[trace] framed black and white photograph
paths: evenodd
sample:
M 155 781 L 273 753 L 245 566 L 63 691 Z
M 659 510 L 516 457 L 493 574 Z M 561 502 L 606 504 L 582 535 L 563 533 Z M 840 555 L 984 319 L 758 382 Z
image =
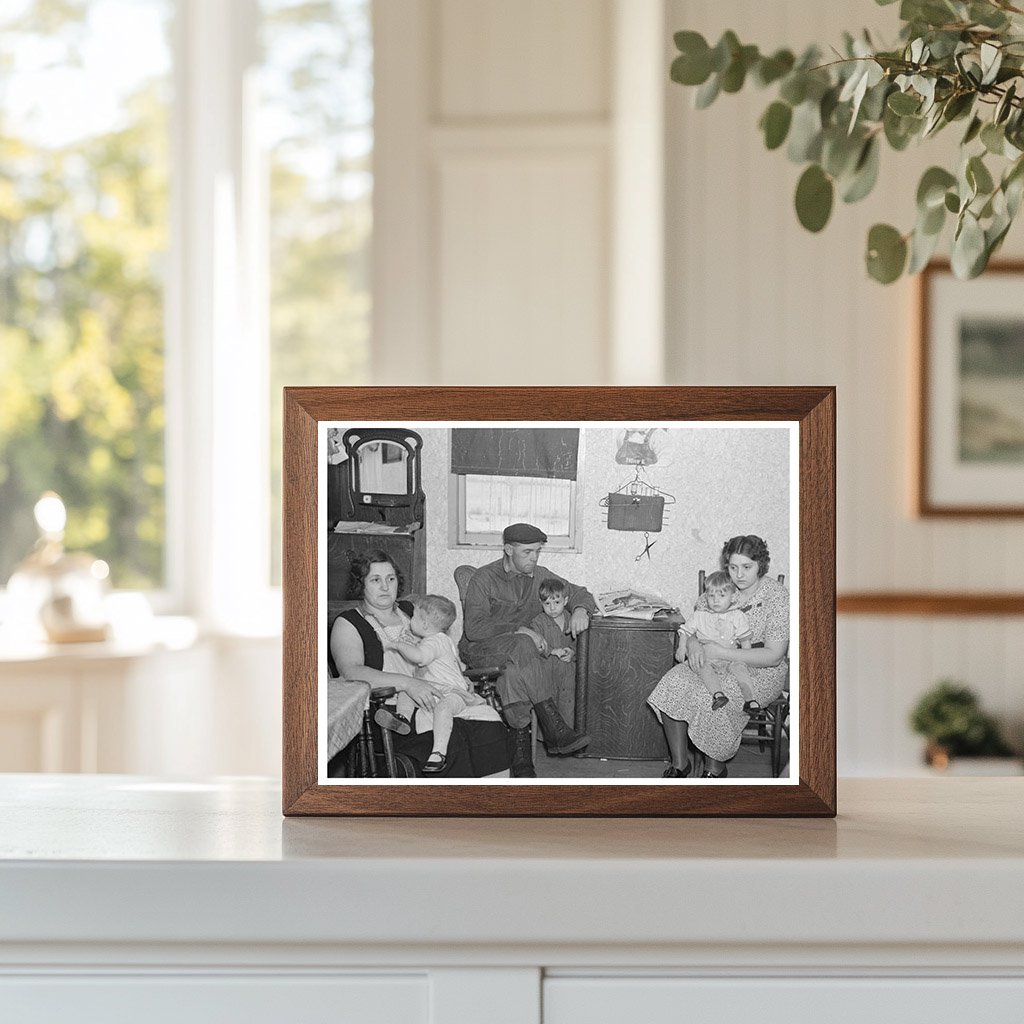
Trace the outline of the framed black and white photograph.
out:
M 1020 299 L 1024 276 L 1024 264 L 992 264 L 981 278 L 965 281 L 956 278 L 947 263 L 934 263 L 922 273 L 920 282 L 919 325 L 919 400 L 917 462 L 917 511 L 921 516 L 992 517 L 1024 516 L 1024 311 Z
M 285 429 L 285 812 L 302 814 L 834 814 L 834 396 L 831 389 L 386 389 L 287 389 Z

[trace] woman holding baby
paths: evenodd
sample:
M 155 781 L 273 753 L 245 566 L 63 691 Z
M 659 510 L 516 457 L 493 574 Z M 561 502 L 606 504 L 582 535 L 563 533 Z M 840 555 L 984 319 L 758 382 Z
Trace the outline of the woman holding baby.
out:
M 664 676 L 647 699 L 663 726 L 672 762 L 663 775 L 667 778 L 690 777 L 698 755 L 703 755 L 702 778 L 725 778 L 728 773 L 726 764 L 737 751 L 749 714 L 743 709 L 748 697 L 743 691 L 749 686 L 754 701 L 764 707 L 781 693 L 788 676 L 787 656 L 789 641 L 789 592 L 781 583 L 766 576 L 771 558 L 766 543 L 758 536 L 749 535 L 730 538 L 722 549 L 721 562 L 737 590 L 731 605 L 744 613 L 749 623 L 752 643 L 750 647 L 726 647 L 700 641 L 696 635 L 685 638 L 685 662 L 678 663 Z M 714 661 L 720 682 L 719 689 L 729 699 L 724 705 L 711 694 L 698 673 L 709 663 Z M 697 601 L 697 611 L 709 608 L 704 594 Z
M 401 655 L 399 644 L 410 632 L 414 608 L 408 601 L 399 599 L 404 583 L 402 574 L 384 550 L 352 554 L 348 597 L 359 600 L 359 604 L 340 613 L 328 629 L 332 673 L 346 679 L 367 682 L 373 687 L 394 687 L 402 705 L 416 711 L 407 730 L 394 736 L 395 750 L 412 760 L 420 771 L 425 769 L 436 746 L 432 716 L 446 698 L 447 688 L 433 679 L 414 676 L 414 665 Z M 448 722 L 451 733 L 445 744 L 445 756 L 438 767 L 431 766 L 430 774 L 452 778 L 481 777 L 508 772 L 507 729 L 492 709 L 486 706 L 481 720 Z

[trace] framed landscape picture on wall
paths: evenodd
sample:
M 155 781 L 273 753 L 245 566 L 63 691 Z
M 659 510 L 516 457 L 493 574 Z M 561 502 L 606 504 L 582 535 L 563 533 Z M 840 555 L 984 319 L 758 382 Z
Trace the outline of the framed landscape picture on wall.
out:
M 1024 516 L 1024 301 L 1024 264 L 992 264 L 981 277 L 967 281 L 956 279 L 947 263 L 935 263 L 926 268 L 920 279 L 917 475 L 916 510 L 921 516 L 978 517 Z
M 530 815 L 833 814 L 835 810 L 834 633 L 834 391 L 829 388 L 499 388 L 293 388 L 285 392 L 285 517 L 284 807 L 287 814 L 420 815 Z

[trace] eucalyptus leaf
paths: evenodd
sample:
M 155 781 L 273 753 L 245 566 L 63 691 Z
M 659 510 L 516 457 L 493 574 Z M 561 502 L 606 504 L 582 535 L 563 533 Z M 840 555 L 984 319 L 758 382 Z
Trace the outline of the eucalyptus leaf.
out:
M 932 134 L 941 128 L 944 123 L 944 107 L 936 105 L 932 107 L 929 115 L 927 116 L 925 125 L 922 133 L 922 137 L 926 137 Z
M 796 107 L 803 103 L 807 96 L 807 77 L 805 72 L 797 71 L 787 76 L 781 85 L 779 94 L 781 99 L 790 105 Z
M 906 271 L 911 274 L 917 273 L 927 265 L 934 253 L 939 241 L 941 232 L 926 233 L 919 226 L 914 232 L 911 238 L 909 261 Z
M 984 123 L 975 115 L 972 119 L 965 133 L 961 142 L 961 146 L 966 146 L 978 136 Z
M 821 165 L 829 176 L 837 179 L 853 171 L 864 147 L 865 137 L 852 137 L 843 133 L 836 127 L 822 133 Z
M 821 122 L 824 126 L 834 120 L 838 120 L 841 115 L 837 111 L 839 100 L 840 89 L 833 87 L 820 99 L 819 108 Z
M 997 218 L 985 231 L 985 264 L 976 268 L 975 276 L 983 271 L 991 255 L 1001 247 L 1012 221 L 1007 213 Z
M 988 86 L 995 82 L 998 73 L 1002 62 L 1002 50 L 987 40 L 980 46 L 980 58 L 982 73 L 981 86 Z
M 976 276 L 975 266 L 984 259 L 986 250 L 985 234 L 979 222 L 969 211 L 964 211 L 957 232 L 954 238 L 951 254 L 951 266 L 955 275 L 963 280 Z
M 994 155 L 1003 155 L 1006 141 L 1004 129 L 1000 125 L 989 122 L 982 127 L 980 134 L 980 138 L 987 151 Z
M 938 235 L 944 226 L 947 212 L 946 206 L 944 202 L 923 212 L 919 210 L 917 227 L 916 229 L 927 235 Z
M 913 21 L 919 21 L 931 26 L 940 26 L 955 20 L 958 16 L 956 10 L 940 0 L 903 0 L 900 15 L 904 20 Z
M 1007 211 L 1012 220 L 1017 214 L 1020 208 L 1022 196 L 1024 196 L 1024 158 L 1018 158 L 1014 164 L 1007 170 L 1003 177 L 1001 186 L 1007 201 Z
M 961 44 L 961 33 L 954 30 L 933 32 L 930 37 L 929 46 L 933 60 L 946 60 L 954 53 Z
M 1012 110 L 1012 104 L 1016 94 L 1016 83 L 1011 83 L 1005 90 L 1003 95 L 997 105 L 993 119 L 995 123 L 1000 124 L 1007 120 Z
M 883 116 L 883 126 L 885 137 L 891 148 L 897 151 L 903 151 L 923 124 L 923 118 L 900 117 L 887 108 Z
M 832 181 L 817 164 L 811 164 L 804 172 L 798 182 L 795 197 L 795 205 L 798 218 L 804 228 L 812 232 L 818 232 L 824 228 L 830 217 L 833 203 L 834 191 Z
M 817 103 L 807 100 L 794 110 L 788 138 L 787 155 L 792 162 L 797 163 L 815 160 L 820 157 L 822 145 L 820 110 Z
M 924 76 L 925 75 L 917 74 L 911 77 L 911 87 L 922 97 L 923 103 L 922 108 L 922 112 L 928 112 L 932 107 L 935 101 L 935 92 L 936 84 L 935 79 Z
M 681 52 L 671 63 L 670 78 L 677 83 L 690 86 L 703 84 L 711 73 L 711 52 L 703 36 L 695 32 L 678 32 L 675 37 L 677 46 Z
M 989 194 L 994 190 L 994 184 L 991 175 L 980 156 L 973 156 L 968 161 L 966 172 L 967 179 L 977 194 Z
M 786 76 L 792 69 L 795 64 L 795 58 L 792 52 L 782 48 L 770 56 L 763 57 L 753 69 L 753 78 L 760 86 L 765 87 Z
M 971 93 L 952 94 L 943 106 L 943 117 L 947 123 L 966 116 L 972 110 L 975 100 L 975 95 Z
M 925 212 L 943 204 L 947 190 L 955 184 L 957 180 L 955 176 L 943 168 L 936 166 L 932 166 L 925 171 L 919 183 L 916 196 L 917 206 L 920 211 Z
M 731 63 L 721 74 L 721 87 L 723 92 L 730 93 L 738 92 L 743 87 L 747 73 L 759 58 L 759 54 L 756 47 L 743 46 L 735 55 Z
M 711 65 L 712 71 L 721 74 L 730 66 L 741 47 L 738 37 L 732 30 L 727 30 L 722 35 L 711 53 Z
M 887 224 L 876 224 L 869 230 L 867 242 L 866 265 L 869 275 L 875 280 L 883 284 L 888 284 L 898 279 L 903 272 L 907 259 L 907 245 L 905 240 L 897 229 Z
M 970 4 L 968 16 L 972 22 L 997 31 L 1006 27 L 1008 20 L 1004 13 L 993 7 L 990 3 L 980 2 L 975 2 Z
M 945 208 L 951 213 L 958 214 L 961 207 L 961 202 L 957 192 L 947 192 L 944 201 Z
M 780 101 L 774 101 L 766 110 L 762 116 L 760 126 L 764 133 L 766 149 L 771 150 L 779 148 L 784 142 L 789 131 L 793 112 L 791 107 Z
M 1024 197 L 1024 177 L 1019 176 L 1009 183 L 1004 185 L 1004 192 L 1007 202 L 1007 213 L 1011 221 L 1015 218 L 1020 209 L 1022 197 Z
M 894 88 L 891 82 L 883 78 L 868 89 L 861 106 L 860 117 L 861 122 L 877 122 L 882 119 L 886 106 L 886 100 Z
M 705 109 L 711 105 L 719 94 L 721 89 L 719 74 L 712 74 L 706 82 L 695 92 L 694 104 L 697 109 Z
M 862 62 L 858 62 L 845 83 L 839 97 L 840 102 L 848 102 L 853 101 L 858 90 L 863 86 L 866 92 L 867 85 L 866 81 L 867 69 L 866 63 Z
M 853 174 L 851 178 L 842 191 L 842 198 L 845 203 L 856 203 L 868 195 L 874 187 L 877 181 L 880 166 L 879 151 L 879 145 L 877 137 L 870 137 L 864 145 Z
M 902 116 L 915 114 L 920 109 L 920 99 L 915 95 L 899 91 L 895 91 L 889 95 L 887 103 L 889 108 L 894 114 Z

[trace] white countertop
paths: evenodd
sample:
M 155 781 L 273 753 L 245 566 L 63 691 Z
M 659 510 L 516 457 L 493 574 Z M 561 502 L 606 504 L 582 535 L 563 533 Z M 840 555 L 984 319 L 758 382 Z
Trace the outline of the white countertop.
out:
M 1024 781 L 964 778 L 840 781 L 838 820 L 758 819 L 283 819 L 277 782 L 241 779 L 181 782 L 127 776 L 0 776 L 0 943 L 188 941 L 430 945 L 595 944 L 758 943 L 905 943 L 1024 948 Z

